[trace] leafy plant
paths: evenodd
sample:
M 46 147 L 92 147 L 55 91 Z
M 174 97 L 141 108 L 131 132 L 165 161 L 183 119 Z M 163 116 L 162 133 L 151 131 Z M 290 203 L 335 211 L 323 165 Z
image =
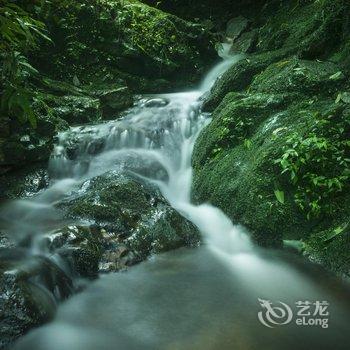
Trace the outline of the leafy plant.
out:
M 26 11 L 17 5 L 10 1 L 2 0 L 0 3 L 0 36 L 1 40 L 0 48 L 1 70 L 1 86 L 3 92 L 1 98 L 1 108 L 2 112 L 11 117 L 15 117 L 22 123 L 29 121 L 32 126 L 36 128 L 36 119 L 31 106 L 34 97 L 28 85 L 28 81 L 29 77 L 38 73 L 36 69 L 29 64 L 26 54 L 37 46 L 39 39 L 50 40 L 46 34 L 45 25 L 41 22 L 35 19 Z
M 317 113 L 312 114 L 313 123 L 312 127 L 303 133 L 299 132 L 294 132 L 288 137 L 284 151 L 281 157 L 275 161 L 282 169 L 282 174 L 288 174 L 290 183 L 292 184 L 295 190 L 294 197 L 295 202 L 302 210 L 306 212 L 308 218 L 317 217 L 322 214 L 332 214 L 336 209 L 335 203 L 337 196 L 349 189 L 350 181 L 350 142 L 349 138 L 350 130 L 350 116 L 349 111 L 340 107 L 332 113 L 324 115 Z

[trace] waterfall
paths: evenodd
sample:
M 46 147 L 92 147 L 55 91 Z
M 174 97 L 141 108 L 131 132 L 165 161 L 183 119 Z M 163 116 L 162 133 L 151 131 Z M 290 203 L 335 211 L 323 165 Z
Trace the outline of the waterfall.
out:
M 108 171 L 128 172 L 158 186 L 163 195 L 174 208 L 198 227 L 205 243 L 200 249 L 187 249 L 160 255 L 123 273 L 102 276 L 85 290 L 60 306 L 55 320 L 46 326 L 36 329 L 20 340 L 15 349 L 26 350 L 35 348 L 40 350 L 81 349 L 208 349 L 295 349 L 295 339 L 302 339 L 308 348 L 326 347 L 341 334 L 346 335 L 347 318 L 341 314 L 342 307 L 333 296 L 314 281 L 323 279 L 324 275 L 311 276 L 311 269 L 295 267 L 282 257 L 270 251 L 264 253 L 253 247 L 242 227 L 233 225 L 230 219 L 219 209 L 207 203 L 199 205 L 191 204 L 192 167 L 191 158 L 194 144 L 200 132 L 210 121 L 210 115 L 201 112 L 201 98 L 213 85 L 214 81 L 241 57 L 233 57 L 219 63 L 207 76 L 199 88 L 194 91 L 144 96 L 120 119 L 95 125 L 76 127 L 61 133 L 50 160 L 49 169 L 53 182 L 51 186 L 33 199 L 13 202 L 2 214 L 2 219 L 11 226 L 11 232 L 20 239 L 32 237 L 32 254 L 46 254 L 39 240 L 49 231 L 63 224 L 59 213 L 55 208 L 55 203 L 73 192 L 91 179 Z M 299 300 L 326 300 L 331 302 L 334 330 L 326 334 L 322 328 L 288 327 L 267 331 L 257 320 L 259 299 L 282 300 L 292 306 Z
M 122 120 L 86 127 L 77 127 L 61 134 L 50 163 L 51 175 L 61 178 L 71 177 L 77 181 L 94 177 L 110 170 L 128 170 L 157 185 L 164 196 L 172 206 L 199 228 L 208 244 L 212 247 L 214 251 L 229 254 L 251 248 L 248 238 L 240 227 L 233 226 L 231 222 L 219 209 L 207 204 L 196 206 L 190 203 L 192 178 L 191 157 L 195 141 L 202 128 L 210 122 L 210 118 L 207 114 L 201 113 L 201 96 L 210 90 L 216 79 L 231 66 L 239 60 L 241 56 L 227 57 L 209 72 L 198 90 L 194 91 L 146 96 L 139 100 Z M 165 179 L 159 178 L 149 169 L 148 175 L 138 174 L 137 166 L 128 164 L 130 158 L 136 159 L 139 164 L 159 165 L 167 174 Z M 103 151 L 98 154 L 92 154 L 91 149 L 99 142 L 103 144 Z M 76 146 L 74 159 L 69 159 L 69 150 L 72 144 Z

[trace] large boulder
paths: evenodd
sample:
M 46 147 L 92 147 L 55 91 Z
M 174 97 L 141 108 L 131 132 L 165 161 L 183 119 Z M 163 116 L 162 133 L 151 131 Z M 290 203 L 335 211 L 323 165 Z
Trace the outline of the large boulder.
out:
M 46 53 L 40 53 L 40 57 L 35 59 L 48 74 L 57 79 L 80 82 L 85 85 L 91 82 L 112 83 L 121 78 L 126 80 L 130 86 L 134 86 L 138 91 L 159 89 L 164 85 L 152 81 L 161 79 L 167 82 L 168 87 L 176 85 L 187 85 L 197 81 L 216 58 L 216 54 L 212 37 L 202 25 L 191 23 L 155 8 L 150 7 L 138 1 L 113 1 L 93 4 L 89 1 L 73 1 L 66 3 L 56 0 L 46 7 L 43 16 L 55 45 L 47 48 Z
M 333 94 L 336 89 L 341 87 L 345 83 L 346 78 L 339 66 L 331 62 L 320 62 L 293 58 L 283 60 L 271 65 L 260 74 L 255 77 L 250 87 L 250 91 L 254 91 L 272 93 L 296 93 L 308 95 Z
M 270 65 L 275 62 L 277 62 L 286 57 L 290 52 L 283 49 L 259 54 L 255 54 L 244 58 L 243 55 L 241 60 L 234 64 L 220 77 L 216 81 L 209 95 L 205 98 L 203 106 L 203 111 L 212 112 L 219 105 L 224 97 L 230 92 L 239 92 L 247 90 L 255 76 L 265 70 Z
M 143 260 L 152 254 L 166 251 L 183 246 L 195 246 L 200 242 L 198 230 L 171 207 L 156 189 L 149 186 L 132 177 L 114 172 L 110 172 L 94 178 L 84 183 L 79 191 L 57 205 L 65 211 L 67 216 L 92 223 L 102 229 L 104 237 L 102 241 L 112 245 L 106 250 L 110 251 L 121 246 L 126 247 L 129 257 L 128 265 Z M 123 247 L 123 257 L 127 252 Z
M 306 253 L 338 273 L 350 274 L 349 254 L 343 253 L 348 244 L 347 217 L 349 213 L 349 181 L 347 137 L 349 130 L 349 103 L 345 72 L 338 66 L 329 62 L 309 61 L 290 58 L 272 64 L 259 74 L 254 76 L 246 91 L 228 93 L 213 113 L 213 120 L 201 133 L 195 145 L 193 157 L 194 176 L 193 197 L 197 203 L 209 202 L 219 207 L 235 222 L 241 223 L 249 228 L 257 242 L 266 246 L 280 245 L 283 239 L 303 239 Z
M 82 85 L 76 86 L 70 83 L 54 80 L 44 77 L 41 81 L 40 92 L 40 96 L 49 108 L 52 114 L 66 121 L 71 125 L 97 122 L 103 119 L 115 119 L 119 117 L 121 111 L 125 110 L 133 105 L 133 97 L 131 91 L 126 85 L 125 81 L 119 80 L 113 83 Z

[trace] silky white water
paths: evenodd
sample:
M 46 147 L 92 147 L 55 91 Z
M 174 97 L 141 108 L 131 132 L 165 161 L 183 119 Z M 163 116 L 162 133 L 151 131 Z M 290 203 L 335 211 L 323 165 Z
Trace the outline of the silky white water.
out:
M 89 126 L 75 127 L 61 134 L 50 161 L 49 167 L 53 183 L 49 188 L 33 198 L 14 202 L 2 211 L 2 219 L 18 240 L 31 237 L 33 254 L 45 254 L 39 241 L 46 233 L 62 225 L 63 219 L 53 205 L 58 201 L 69 196 L 92 178 L 111 170 L 131 173 L 158 186 L 164 196 L 174 208 L 196 225 L 202 233 L 204 243 L 201 248 L 194 250 L 185 249 L 162 255 L 131 269 L 126 273 L 105 275 L 81 293 L 73 297 L 59 308 L 56 318 L 52 323 L 32 332 L 17 344 L 18 349 L 58 350 L 137 349 L 295 349 L 295 339 L 310 348 L 339 342 L 345 332 L 348 314 L 342 311 L 349 306 L 332 292 L 332 280 L 313 267 L 282 253 L 260 250 L 253 246 L 244 228 L 234 225 L 222 211 L 209 204 L 195 205 L 191 203 L 191 190 L 192 178 L 191 157 L 195 141 L 200 132 L 210 121 L 210 116 L 201 112 L 201 97 L 210 89 L 217 78 L 241 57 L 225 57 L 207 76 L 197 91 L 144 96 L 119 120 Z M 334 326 L 327 334 L 320 328 L 301 328 L 292 324 L 284 328 L 277 328 L 269 333 L 258 321 L 259 298 L 285 302 L 294 305 L 297 300 L 327 300 L 331 303 Z

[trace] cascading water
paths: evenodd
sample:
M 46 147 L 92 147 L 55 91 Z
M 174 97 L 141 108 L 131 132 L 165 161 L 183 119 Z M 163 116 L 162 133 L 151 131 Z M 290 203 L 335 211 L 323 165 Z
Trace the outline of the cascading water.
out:
M 210 116 L 200 112 L 200 97 L 208 91 L 218 77 L 241 57 L 226 58 L 209 73 L 198 91 L 185 92 L 143 97 L 119 120 L 92 126 L 76 127 L 59 135 L 59 140 L 51 158 L 49 168 L 54 181 L 52 186 L 33 199 L 14 202 L 2 216 L 20 240 L 28 236 L 33 237 L 33 251 L 36 255 L 43 248 L 39 241 L 45 233 L 61 223 L 62 219 L 53 205 L 89 179 L 112 170 L 130 172 L 157 185 L 171 205 L 200 229 L 207 244 L 198 250 L 181 250 L 163 255 L 132 269 L 126 274 L 113 274 L 103 277 L 81 294 L 75 296 L 61 307 L 53 323 L 29 334 L 17 345 L 18 349 L 108 349 L 253 349 L 262 348 L 291 349 L 295 346 L 293 338 L 297 336 L 308 346 L 325 344 L 341 330 L 345 317 L 340 311 L 345 307 L 330 293 L 328 285 L 322 287 L 314 281 L 312 268 L 306 267 L 302 273 L 289 260 L 274 253 L 260 251 L 253 247 L 243 228 L 236 226 L 218 209 L 208 204 L 194 206 L 190 200 L 192 175 L 191 158 L 194 143 L 200 131 L 210 120 Z M 302 328 L 291 325 L 287 328 L 277 328 L 267 335 L 266 330 L 257 320 L 257 298 L 284 300 L 292 304 L 297 300 L 330 300 L 333 313 L 340 312 L 340 316 L 333 320 L 338 329 L 325 336 L 319 328 Z

